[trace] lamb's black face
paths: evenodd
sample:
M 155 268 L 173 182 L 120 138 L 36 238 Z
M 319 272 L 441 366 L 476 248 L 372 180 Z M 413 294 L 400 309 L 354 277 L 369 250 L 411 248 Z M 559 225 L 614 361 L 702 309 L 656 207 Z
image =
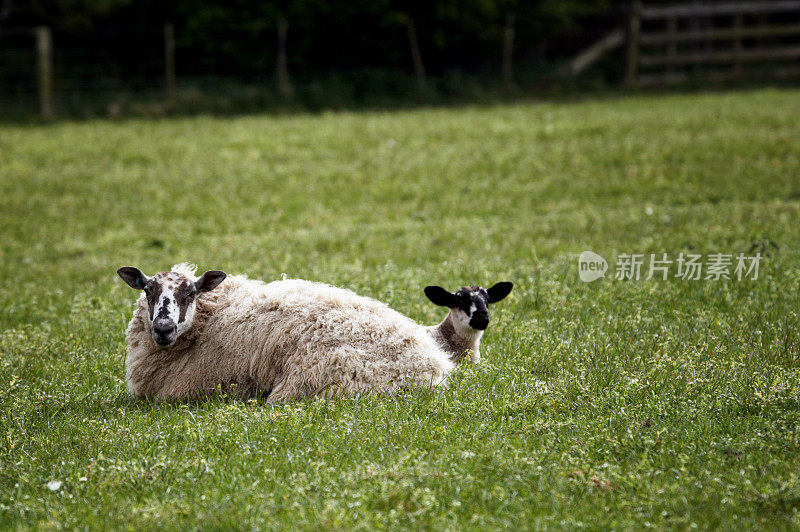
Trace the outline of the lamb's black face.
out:
M 488 303 L 488 294 L 486 290 L 480 287 L 463 287 L 455 293 L 455 297 L 458 304 L 457 308 L 461 310 L 469 319 L 468 324 L 472 329 L 483 331 L 488 327 L 489 322 Z
M 454 293 L 451 293 L 439 286 L 429 286 L 425 288 L 425 294 L 433 303 L 450 308 L 456 319 L 463 329 L 472 329 L 476 331 L 483 331 L 487 329 L 490 319 L 487 305 L 501 300 L 509 294 L 514 285 L 509 282 L 499 282 L 487 290 L 478 286 L 468 287 L 463 287 Z

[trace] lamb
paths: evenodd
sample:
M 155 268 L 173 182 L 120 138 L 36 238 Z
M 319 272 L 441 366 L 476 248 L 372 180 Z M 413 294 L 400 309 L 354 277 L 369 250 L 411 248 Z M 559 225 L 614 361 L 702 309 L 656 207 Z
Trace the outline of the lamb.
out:
M 428 331 L 442 349 L 448 353 L 452 362 L 459 363 L 468 357 L 475 363 L 480 362 L 480 340 L 489 323 L 488 305 L 504 299 L 512 290 L 513 282 L 498 282 L 487 290 L 478 286 L 463 287 L 453 294 L 440 286 L 427 286 L 424 290 L 425 294 L 434 304 L 450 308 L 450 312 L 439 325 L 427 327 Z
M 207 271 L 199 278 L 195 277 L 196 267 L 183 263 L 150 278 L 134 267 L 120 268 L 117 273 L 130 287 L 142 291 L 127 329 L 126 379 L 130 395 L 167 400 L 193 399 L 220 391 L 236 397 L 260 397 L 273 404 L 315 396 L 342 397 L 371 392 L 392 393 L 409 386 L 434 386 L 442 383 L 454 366 L 425 328 L 380 302 L 326 284 L 294 279 L 265 283 L 242 276 L 229 276 L 218 270 Z

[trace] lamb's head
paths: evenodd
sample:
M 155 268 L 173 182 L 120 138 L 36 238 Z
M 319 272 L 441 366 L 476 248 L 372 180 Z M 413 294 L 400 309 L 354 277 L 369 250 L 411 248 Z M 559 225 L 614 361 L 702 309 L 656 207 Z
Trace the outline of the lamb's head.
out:
M 135 267 L 123 267 L 117 270 L 117 274 L 132 288 L 143 291 L 147 309 L 147 316 L 154 344 L 162 348 L 171 347 L 181 335 L 191 327 L 194 317 L 197 296 L 216 287 L 227 277 L 223 271 L 211 270 L 204 273 L 199 279 L 195 279 L 190 268 L 175 268 L 171 271 L 158 273 L 150 278 Z
M 453 294 L 440 286 L 427 286 L 424 290 L 425 294 L 434 304 L 450 308 L 450 315 L 453 325 L 461 328 L 460 333 L 474 331 L 483 331 L 487 329 L 489 321 L 488 305 L 504 299 L 511 291 L 514 285 L 510 282 L 499 282 L 487 289 L 478 286 L 468 287 L 463 287 Z

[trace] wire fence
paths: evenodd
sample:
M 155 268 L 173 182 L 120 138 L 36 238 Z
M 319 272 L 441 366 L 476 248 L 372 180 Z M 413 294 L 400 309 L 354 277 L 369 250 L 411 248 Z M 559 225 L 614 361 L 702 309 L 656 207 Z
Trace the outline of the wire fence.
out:
M 501 42 L 474 56 L 451 51 L 446 55 L 425 48 L 415 60 L 404 31 L 385 36 L 395 53 L 384 58 L 373 53 L 345 50 L 317 60 L 298 61 L 292 51 L 301 45 L 292 40 L 302 30 L 289 28 L 288 53 L 283 62 L 289 79 L 280 80 L 281 51 L 276 33 L 268 28 L 246 42 L 249 47 L 264 51 L 255 63 L 219 62 L 221 37 L 211 35 L 199 46 L 195 39 L 183 39 L 189 29 L 168 25 L 146 29 L 112 28 L 78 31 L 61 28 L 0 28 L 0 117 L 13 119 L 34 116 L 84 117 L 209 112 L 233 113 L 292 108 L 310 109 L 387 106 L 457 100 L 473 101 L 550 84 L 564 83 L 560 64 L 624 20 L 624 10 L 616 7 L 580 20 L 580 31 L 544 40 L 507 26 Z M 601 63 L 594 73 L 604 83 L 613 83 L 622 76 L 619 58 Z M 219 28 L 220 34 L 243 34 L 246 28 Z M 417 60 L 425 62 L 427 76 L 421 80 Z M 331 48 L 336 49 L 335 36 L 330 36 Z M 340 60 L 329 62 L 330 56 L 342 56 Z
M 48 90 L 54 111 L 67 116 L 105 114 L 115 101 L 121 101 L 131 95 L 144 100 L 163 99 L 165 68 L 163 31 L 133 31 L 119 30 L 76 32 L 46 28 L 28 29 L 3 29 L 0 34 L 0 77 L 2 84 L 0 91 L 0 115 L 17 117 L 39 112 L 44 96 L 41 91 Z M 51 87 L 42 89 L 42 76 L 49 77 Z M 42 43 L 42 35 L 48 35 L 49 43 Z

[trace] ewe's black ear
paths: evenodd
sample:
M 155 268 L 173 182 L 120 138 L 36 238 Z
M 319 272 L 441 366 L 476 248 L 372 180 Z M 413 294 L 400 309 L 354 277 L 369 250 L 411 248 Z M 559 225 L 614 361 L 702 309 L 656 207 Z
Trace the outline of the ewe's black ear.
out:
M 457 306 L 457 302 L 454 294 L 439 286 L 426 286 L 424 292 L 430 301 L 437 305 L 452 308 Z
M 132 288 L 142 290 L 148 280 L 148 277 L 135 267 L 122 267 L 117 270 L 117 274 Z
M 228 275 L 222 271 L 216 270 L 208 270 L 194 283 L 198 293 L 207 292 L 217 287 Z
M 498 282 L 487 290 L 489 297 L 489 303 L 494 303 L 499 301 L 505 298 L 511 291 L 513 287 L 513 283 L 509 282 Z

